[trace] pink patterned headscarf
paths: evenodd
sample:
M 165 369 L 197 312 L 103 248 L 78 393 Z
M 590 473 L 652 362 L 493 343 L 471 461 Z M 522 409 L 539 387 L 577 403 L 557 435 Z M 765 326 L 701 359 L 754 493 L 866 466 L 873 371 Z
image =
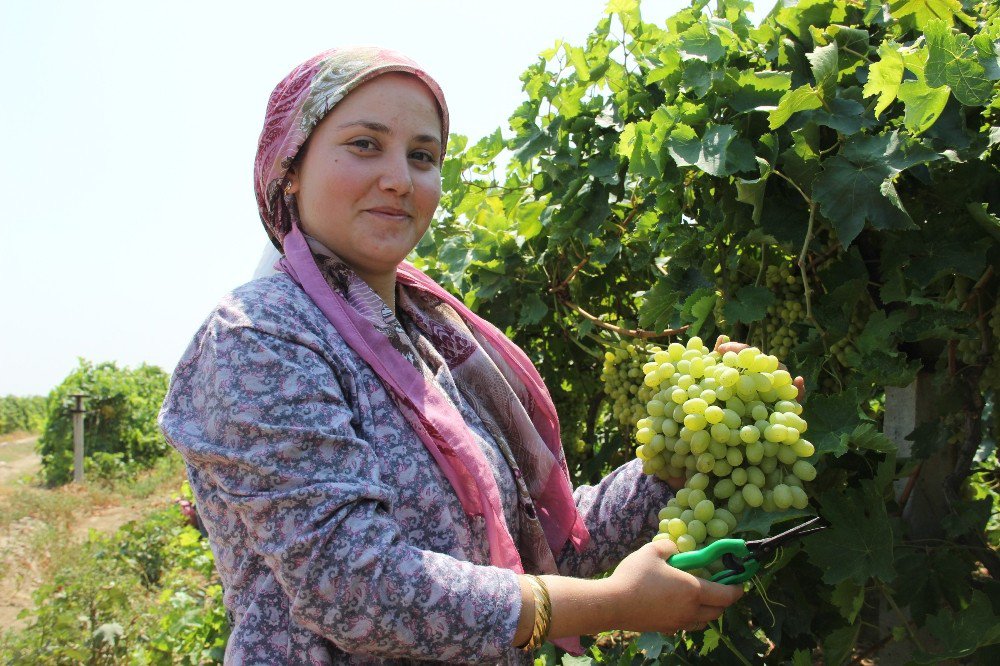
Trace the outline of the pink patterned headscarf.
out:
M 311 133 L 328 112 L 351 91 L 363 83 L 385 73 L 396 72 L 408 73 L 420 79 L 429 89 L 437 101 L 441 124 L 442 157 L 449 133 L 449 115 L 443 92 L 438 84 L 412 60 L 394 51 L 368 46 L 328 50 L 315 56 L 294 69 L 279 83 L 270 96 L 254 165 L 254 185 L 260 215 L 272 243 L 281 251 L 283 237 L 291 230 L 294 213 L 285 206 L 283 191 L 287 172 Z
M 492 564 L 523 573 L 522 560 L 505 523 L 496 482 L 484 455 L 462 417 L 437 386 L 425 380 L 380 331 L 327 282 L 300 228 L 294 197 L 283 192 L 287 171 L 314 128 L 339 101 L 362 83 L 387 72 L 408 72 L 426 84 L 439 104 L 443 146 L 448 136 L 448 110 L 439 84 L 411 60 L 391 51 L 369 47 L 328 50 L 297 67 L 279 84 L 270 97 L 255 163 L 255 189 L 261 217 L 272 241 L 285 254 L 279 266 L 306 291 L 349 346 L 362 357 L 377 374 L 454 489 L 466 514 L 484 517 Z M 528 418 L 525 440 L 539 442 L 527 452 L 531 462 L 523 471 L 550 551 L 557 554 L 568 541 L 581 550 L 590 537 L 575 504 L 560 440 L 556 410 L 542 379 L 526 355 L 498 329 L 482 319 L 420 271 L 405 262 L 397 270 L 397 282 L 435 297 L 455 311 L 464 323 L 492 349 L 523 395 L 518 397 Z

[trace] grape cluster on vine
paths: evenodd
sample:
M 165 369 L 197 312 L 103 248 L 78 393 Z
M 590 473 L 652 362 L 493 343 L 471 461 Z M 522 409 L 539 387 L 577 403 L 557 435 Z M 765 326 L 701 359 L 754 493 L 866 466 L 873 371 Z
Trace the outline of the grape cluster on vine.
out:
M 792 508 L 804 509 L 809 505 L 804 483 L 816 478 L 816 469 L 808 460 L 816 450 L 802 435 L 807 429 L 793 379 L 774 356 L 764 354 L 754 347 L 723 354 L 706 348 L 699 337 L 693 337 L 684 345 L 674 342 L 665 349 L 652 349 L 643 368 L 643 383 L 652 393 L 644 408 L 644 415 L 636 424 L 637 457 L 643 461 L 644 472 L 666 479 L 686 477 L 685 484 L 660 512 L 660 532 L 655 538 L 671 538 L 681 552 L 693 550 L 732 533 L 746 509 L 757 507 L 769 512 Z
M 628 344 L 605 352 L 604 362 L 601 378 L 605 394 L 610 398 L 612 414 L 615 420 L 622 425 L 632 426 L 642 417 L 645 404 L 650 398 L 650 392 L 643 382 L 644 378 L 642 367 L 648 353 L 647 348 L 641 344 Z
M 759 328 L 760 333 L 751 339 L 753 343 L 779 357 L 786 358 L 799 341 L 799 334 L 793 325 L 805 321 L 804 293 L 803 286 L 799 278 L 792 273 L 791 260 L 781 265 L 768 265 L 765 271 L 765 284 L 768 290 L 775 294 L 777 302 L 767 308 L 767 317 Z

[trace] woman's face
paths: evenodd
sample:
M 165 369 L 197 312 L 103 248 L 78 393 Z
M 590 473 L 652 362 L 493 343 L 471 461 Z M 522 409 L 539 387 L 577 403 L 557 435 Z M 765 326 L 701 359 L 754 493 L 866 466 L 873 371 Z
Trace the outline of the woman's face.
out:
M 295 193 L 303 231 L 323 243 L 368 282 L 374 277 L 394 276 L 396 267 L 416 245 L 428 227 L 440 197 L 441 125 L 434 97 L 421 81 L 407 74 L 391 73 L 376 77 L 353 90 L 330 111 L 312 132 L 304 157 L 289 172 L 290 192 Z

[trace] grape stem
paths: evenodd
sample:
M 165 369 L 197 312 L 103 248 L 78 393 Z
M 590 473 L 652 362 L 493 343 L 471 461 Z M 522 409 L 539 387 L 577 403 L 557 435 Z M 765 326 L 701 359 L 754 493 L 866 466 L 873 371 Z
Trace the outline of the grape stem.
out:
M 911 639 L 914 643 L 922 652 L 926 652 L 925 648 L 922 644 L 917 634 L 914 630 L 911 622 L 906 616 L 895 601 L 885 584 L 879 581 L 879 589 L 901 621 L 909 634 Z
M 677 335 L 687 330 L 690 325 L 685 325 L 675 329 L 667 329 L 661 332 L 638 329 L 628 329 L 604 322 L 597 317 L 584 310 L 569 300 L 562 298 L 559 300 L 567 307 L 573 310 L 599 327 L 616 333 L 622 336 L 641 339 L 647 339 L 661 337 L 668 337 Z
M 753 666 L 740 652 L 732 642 L 724 633 L 721 629 L 721 621 L 718 623 L 710 621 L 709 626 L 715 630 L 719 635 L 721 640 L 737 659 L 746 666 Z
M 826 335 L 824 330 L 816 319 L 812 312 L 811 303 L 811 289 L 808 281 L 806 259 L 808 251 L 814 232 L 816 212 L 817 205 L 793 180 L 778 170 L 772 172 L 793 186 L 807 204 L 809 208 L 809 217 L 807 229 L 803 245 L 798 258 L 797 265 L 799 266 L 803 284 L 806 313 L 806 317 L 813 325 L 819 333 L 825 344 Z
M 558 292 L 566 288 L 570 282 L 574 279 L 576 275 L 589 261 L 591 255 L 587 254 L 571 271 L 567 277 L 559 284 L 550 288 L 548 292 L 553 293 Z

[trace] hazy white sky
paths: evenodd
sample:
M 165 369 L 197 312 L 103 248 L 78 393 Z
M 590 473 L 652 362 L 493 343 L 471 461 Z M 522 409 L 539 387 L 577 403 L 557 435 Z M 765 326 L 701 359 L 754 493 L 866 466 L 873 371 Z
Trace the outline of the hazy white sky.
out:
M 251 189 L 252 162 L 266 101 L 274 85 L 294 66 L 321 50 L 341 44 L 378 44 L 409 54 L 437 78 L 449 100 L 453 131 L 477 139 L 504 123 L 521 99 L 519 74 L 559 38 L 579 45 L 602 16 L 607 0 L 507 0 L 503 3 L 468 0 L 289 0 L 265 3 L 254 0 L 64 0 L 0 1 L 0 206 L 0 395 L 46 394 L 75 367 L 77 357 L 135 365 L 146 361 L 171 371 L 204 317 L 223 294 L 250 278 L 266 243 Z M 658 23 L 688 2 L 684 0 L 643 0 L 643 17 Z M 760 0 L 758 10 L 769 10 L 774 0 Z

